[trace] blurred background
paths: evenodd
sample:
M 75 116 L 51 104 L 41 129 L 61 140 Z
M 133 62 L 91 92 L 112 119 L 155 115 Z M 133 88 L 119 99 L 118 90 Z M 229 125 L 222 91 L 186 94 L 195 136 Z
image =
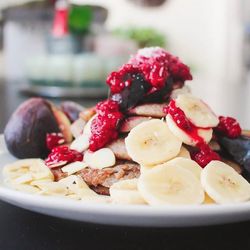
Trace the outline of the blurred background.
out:
M 191 67 L 194 80 L 188 83 L 195 95 L 204 99 L 214 110 L 218 114 L 235 116 L 245 128 L 250 128 L 250 64 L 250 0 L 212 0 L 208 1 L 192 0 L 60 0 L 41 0 L 37 1 L 21 0 L 0 0 L 0 98 L 0 124 L 1 132 L 6 120 L 19 103 L 29 96 L 38 95 L 50 98 L 56 98 L 56 102 L 62 99 L 74 99 L 88 106 L 103 98 L 108 94 L 105 80 L 109 72 L 116 69 L 125 62 L 138 48 L 146 46 L 162 46 L 172 53 L 178 56 Z

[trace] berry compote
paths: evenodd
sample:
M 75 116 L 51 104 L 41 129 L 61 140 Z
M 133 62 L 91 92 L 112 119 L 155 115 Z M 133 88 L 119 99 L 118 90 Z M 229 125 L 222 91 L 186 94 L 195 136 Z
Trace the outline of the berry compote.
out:
M 219 118 L 219 123 L 217 127 L 216 126 L 215 131 L 225 136 L 233 139 L 239 137 L 241 134 L 242 129 L 241 129 L 240 125 L 237 120 L 231 117 L 227 117 L 221 116 Z
M 50 153 L 45 161 L 46 165 L 50 168 L 66 165 L 66 164 L 78 161 L 82 161 L 83 159 L 83 155 L 75 150 L 70 149 L 68 146 L 59 146 L 52 149 L 51 153 Z
M 117 130 L 119 123 L 123 117 L 123 114 L 120 112 L 118 103 L 112 100 L 107 100 L 102 102 L 101 102 L 96 105 L 96 111 L 97 115 L 96 116 L 93 120 L 91 124 L 91 136 L 89 142 L 90 143 L 89 148 L 91 151 L 95 151 L 103 147 L 110 142 L 118 137 L 118 132 Z

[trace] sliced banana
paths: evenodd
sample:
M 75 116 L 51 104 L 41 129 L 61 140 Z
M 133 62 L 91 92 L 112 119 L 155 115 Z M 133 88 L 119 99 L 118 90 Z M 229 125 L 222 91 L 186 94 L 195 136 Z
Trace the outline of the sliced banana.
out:
M 138 183 L 138 189 L 141 194 L 146 201 L 151 205 L 171 205 L 194 204 L 201 204 L 204 199 L 204 192 L 200 182 L 196 176 L 190 171 L 180 166 L 172 165 L 167 162 L 167 163 L 161 165 L 144 172 L 139 178 Z
M 24 174 L 14 179 L 13 182 L 16 184 L 23 184 L 31 182 L 33 179 L 33 178 L 31 173 L 28 173 Z
M 11 183 L 7 183 L 7 185 L 8 185 L 12 188 L 19 191 L 28 193 L 33 194 L 37 194 L 41 192 L 41 190 L 40 189 L 29 184 L 19 184 Z
M 92 122 L 95 118 L 97 115 L 96 113 L 92 118 L 91 116 L 91 118 L 86 124 L 84 127 L 83 132 L 83 134 L 87 134 L 91 135 L 91 126 Z
M 89 187 L 83 180 L 82 178 L 76 175 L 72 175 L 60 180 L 59 183 L 65 185 L 68 190 L 68 191 L 70 194 L 74 194 L 78 196 L 80 198 L 87 196 L 97 196 L 97 194 L 92 190 Z
M 112 150 L 108 148 L 103 148 L 94 152 L 86 151 L 84 155 L 84 159 L 87 165 L 92 168 L 100 169 L 108 167 L 115 165 L 116 160 L 115 157 L 115 156 Z
M 202 170 L 201 177 L 201 181 L 202 185 L 207 193 L 215 202 L 220 204 L 229 203 L 234 203 L 246 201 L 250 199 L 250 184 L 239 174 L 231 167 L 224 163 L 220 161 L 212 161 Z
M 69 175 L 70 175 L 74 174 L 83 169 L 89 166 L 84 162 L 74 162 L 72 163 L 71 163 L 61 168 L 62 172 L 67 173 Z
M 195 146 L 197 143 L 198 142 L 194 140 L 194 138 L 178 127 L 175 122 L 172 118 L 171 115 L 168 114 L 166 117 L 166 121 L 168 126 L 172 133 L 184 143 L 188 145 Z M 212 138 L 213 130 L 211 129 L 198 129 L 198 136 L 201 137 L 207 144 Z
M 54 176 L 50 170 L 44 163 L 41 159 L 27 159 L 23 160 L 19 160 L 13 163 L 6 165 L 3 170 L 3 174 L 5 178 L 11 180 L 9 181 L 14 181 L 19 178 L 19 183 L 23 179 L 23 180 L 28 177 L 29 179 L 36 180 L 45 179 L 50 180 L 54 180 Z M 25 182 L 29 182 L 27 180 L 27 178 Z
M 181 94 L 180 96 L 179 94 L 175 101 L 176 102 L 176 106 L 180 108 L 185 114 L 188 119 L 195 125 L 198 127 L 207 128 L 215 127 L 217 126 L 219 122 L 218 118 L 212 111 L 208 105 L 198 98 L 190 94 Z
M 91 136 L 91 126 L 93 119 L 98 115 L 94 115 L 86 124 L 83 129 L 83 133 L 74 140 L 70 146 L 70 148 L 79 152 L 83 152 L 89 148 L 89 140 Z
M 32 184 L 33 186 L 37 187 L 41 190 L 40 193 L 40 194 L 47 195 L 64 196 L 66 196 L 68 194 L 68 190 L 67 190 L 66 186 L 59 182 L 45 181 L 33 181 Z
M 90 135 L 85 133 L 84 133 L 78 137 L 71 143 L 70 148 L 71 149 L 75 150 L 79 152 L 83 152 L 89 148 L 89 143 Z
M 111 199 L 113 203 L 124 204 L 144 204 L 146 203 L 144 199 L 142 197 L 137 188 L 137 185 L 138 179 L 129 179 L 127 180 L 122 180 L 113 184 L 110 188 L 110 193 Z
M 202 171 L 202 168 L 194 161 L 193 160 L 181 157 L 177 157 L 167 162 L 167 165 L 170 166 L 178 166 L 190 171 L 191 172 L 200 180 L 200 176 Z
M 191 157 L 189 151 L 183 146 L 182 146 L 178 155 L 176 156 L 179 157 L 185 157 L 183 158 L 191 159 Z
M 181 141 L 177 137 L 172 134 L 167 125 L 163 120 L 153 119 L 148 121 L 143 122 L 131 130 L 127 137 L 125 141 L 126 148 L 129 155 L 134 161 L 142 165 L 154 165 L 159 164 L 168 160 L 176 156 L 180 151 L 181 145 Z
M 185 85 L 181 88 L 175 89 L 174 89 L 171 94 L 170 98 L 172 99 L 176 99 L 179 95 L 183 94 L 187 94 L 191 92 L 191 90 L 189 86 Z

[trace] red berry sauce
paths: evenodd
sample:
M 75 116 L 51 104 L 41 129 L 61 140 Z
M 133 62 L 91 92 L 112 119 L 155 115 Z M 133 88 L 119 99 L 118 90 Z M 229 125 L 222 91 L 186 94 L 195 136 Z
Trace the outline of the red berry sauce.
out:
M 236 138 L 240 136 L 242 131 L 240 125 L 237 120 L 231 117 L 227 117 L 221 116 L 219 118 L 219 123 L 217 127 L 216 126 L 215 131 L 230 138 Z
M 118 93 L 122 91 L 125 87 L 130 85 L 131 81 L 131 75 L 137 73 L 142 74 L 145 79 L 152 87 L 149 91 L 151 94 L 153 89 L 155 91 L 162 89 L 165 85 L 167 80 L 171 75 L 174 81 L 179 81 L 192 80 L 192 75 L 191 75 L 189 67 L 182 63 L 178 58 L 174 56 L 162 49 L 157 47 L 147 48 L 139 50 L 137 54 L 130 59 L 129 63 L 122 66 L 118 72 L 113 72 L 109 75 L 107 79 L 107 83 L 110 87 L 112 93 Z
M 107 100 L 97 104 L 96 107 L 97 116 L 93 119 L 91 126 L 91 135 L 89 143 L 90 143 L 89 148 L 91 151 L 95 151 L 103 147 L 110 142 L 118 137 L 118 132 L 117 130 L 119 123 L 123 117 L 123 115 L 119 110 L 119 106 L 117 102 L 111 100 Z
M 70 147 L 67 146 L 61 146 L 53 148 L 51 152 L 45 161 L 46 165 L 50 168 L 66 165 L 66 164 L 78 161 L 82 161 L 83 159 L 83 155 L 80 153 L 74 150 L 68 148 Z
M 198 132 L 200 128 L 195 125 L 188 119 L 183 111 L 178 107 L 176 105 L 174 100 L 171 100 L 168 106 L 164 107 L 163 110 L 166 114 L 170 114 L 172 118 L 178 127 L 185 132 L 188 136 L 192 138 L 196 145 L 203 144 L 205 143 L 203 138 L 201 136 L 200 137 Z M 209 128 L 201 128 L 204 129 L 211 129 Z
M 215 152 L 206 144 L 200 144 L 202 145 L 198 145 L 199 149 L 199 151 L 192 152 L 191 154 L 191 158 L 195 161 L 203 168 L 210 162 L 213 160 L 217 160 L 220 161 L 221 159 L 219 155 Z
M 168 106 L 164 107 L 163 111 L 167 114 L 171 115 L 172 118 L 178 127 L 191 137 L 194 142 L 195 142 L 196 146 L 199 150 L 192 153 L 191 154 L 191 158 L 197 162 L 201 167 L 205 167 L 210 161 L 215 160 L 220 160 L 220 157 L 216 152 L 212 151 L 201 136 L 199 136 L 198 131 L 201 128 L 194 125 L 186 116 L 184 112 L 178 107 L 176 105 L 174 100 L 171 100 Z M 211 129 L 209 128 L 202 128 L 203 129 Z
M 46 144 L 48 149 L 51 150 L 56 147 L 65 143 L 65 140 L 62 133 L 48 133 L 46 136 Z
M 110 72 L 112 73 L 108 76 L 106 81 L 109 86 L 110 86 L 110 89 L 113 94 L 118 93 L 120 93 L 125 87 L 129 87 L 131 83 L 132 77 L 133 74 L 142 73 L 139 67 L 129 64 L 124 64 L 119 70 L 118 72 Z

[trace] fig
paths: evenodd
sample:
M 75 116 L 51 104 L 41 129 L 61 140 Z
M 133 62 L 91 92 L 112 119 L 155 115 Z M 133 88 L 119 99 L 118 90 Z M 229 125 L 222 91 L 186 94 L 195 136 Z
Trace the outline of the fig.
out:
M 246 171 L 249 175 L 250 173 L 250 137 L 245 136 L 241 136 L 235 139 L 231 139 L 226 137 L 219 136 L 221 137 L 218 137 L 218 142 L 220 145 L 224 150 L 227 153 L 239 164 L 243 167 L 244 171 Z
M 70 129 L 73 136 L 75 138 L 79 137 L 83 132 L 84 126 L 85 128 L 86 122 L 82 119 L 80 118 L 78 119 L 72 123 Z
M 120 93 L 118 93 L 111 95 L 111 99 L 118 102 L 122 111 L 125 111 L 135 106 L 141 102 L 142 102 L 144 97 L 151 87 L 150 84 L 145 81 L 143 77 L 139 74 L 135 74 L 131 80 L 131 85 L 123 89 Z
M 72 123 L 78 119 L 79 117 L 80 112 L 84 111 L 85 109 L 84 107 L 77 103 L 72 101 L 65 101 L 60 104 L 60 108 L 68 118 L 71 122 Z
M 180 81 L 174 81 L 172 77 L 169 77 L 166 82 L 165 86 L 161 89 L 153 92 L 149 94 L 143 99 L 143 103 L 159 103 L 168 101 L 171 94 L 173 90 L 181 88 L 184 86 L 184 82 Z
M 46 133 L 59 133 L 60 131 L 57 121 L 52 110 L 52 104 L 45 100 L 41 98 L 31 98 L 20 105 L 17 109 L 12 115 L 5 128 L 4 132 L 4 136 L 7 147 L 10 153 L 19 158 L 44 158 L 49 154 L 48 149 L 46 145 Z
M 73 136 L 71 132 L 71 123 L 67 116 L 59 109 L 56 106 L 52 105 L 51 107 L 55 118 L 59 126 L 60 130 L 63 135 L 64 138 L 67 143 L 71 142 L 73 140 Z
M 86 122 L 90 120 L 96 113 L 95 106 L 92 106 L 94 107 L 88 108 L 86 109 L 81 112 L 80 111 L 79 118 L 80 118 L 84 120 Z

